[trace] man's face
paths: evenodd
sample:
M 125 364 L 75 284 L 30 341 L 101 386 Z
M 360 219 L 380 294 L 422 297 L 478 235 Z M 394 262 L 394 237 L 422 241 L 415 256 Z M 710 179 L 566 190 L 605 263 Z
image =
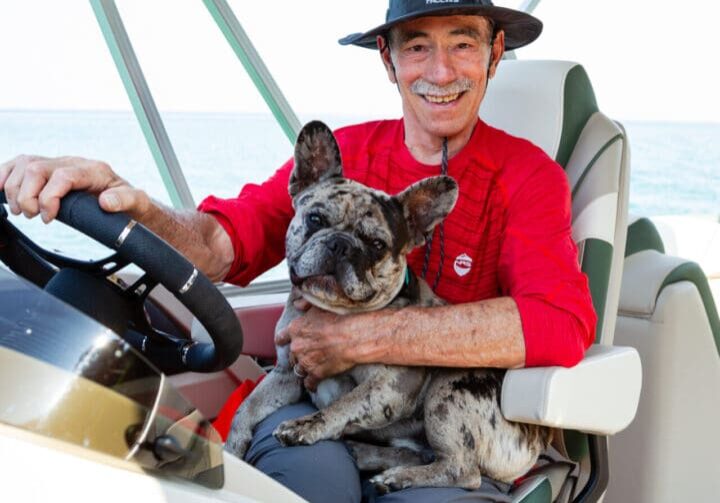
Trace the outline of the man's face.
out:
M 452 137 L 474 126 L 480 105 L 485 93 L 488 75 L 493 76 L 497 63 L 502 55 L 505 35 L 500 31 L 493 47 L 490 46 L 491 28 L 489 21 L 479 16 L 439 16 L 422 18 L 403 23 L 394 28 L 390 37 L 390 52 L 383 52 L 383 58 L 391 81 L 397 83 L 403 102 L 403 109 L 406 126 L 415 128 L 436 137 Z

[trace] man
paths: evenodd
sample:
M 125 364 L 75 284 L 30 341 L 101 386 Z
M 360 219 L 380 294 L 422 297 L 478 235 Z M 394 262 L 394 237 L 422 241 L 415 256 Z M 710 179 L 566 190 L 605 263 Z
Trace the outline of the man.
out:
M 563 170 L 536 147 L 479 121 L 478 109 L 505 50 L 523 46 L 539 36 L 542 24 L 530 15 L 493 6 L 490 1 L 390 0 L 386 23 L 370 31 L 346 37 L 339 42 L 378 49 L 390 81 L 398 87 L 403 107 L 403 120 L 375 122 L 341 129 L 336 133 L 344 162 L 345 176 L 391 193 L 442 170 L 457 180 L 460 190 L 458 204 L 424 251 L 416 250 L 408 259 L 415 273 L 425 276 L 437 294 L 455 305 L 429 309 L 413 308 L 340 317 L 312 308 L 279 336 L 279 343 L 290 343 L 297 370 L 305 375 L 308 388 L 359 363 L 506 368 L 541 365 L 574 365 L 594 338 L 595 320 L 586 279 L 577 265 L 577 251 L 571 237 L 569 188 Z M 284 235 L 293 211 L 287 189 L 292 160 L 261 186 L 246 185 L 237 198 L 226 200 L 208 197 L 197 212 L 180 212 L 161 207 L 140 190 L 131 187 L 103 163 L 75 158 L 50 159 L 23 156 L 0 166 L 0 187 L 5 189 L 13 214 L 40 215 L 47 222 L 56 216 L 60 197 L 72 189 L 86 189 L 99 194 L 101 207 L 109 211 L 125 211 L 166 239 L 213 279 L 245 284 L 283 258 Z M 347 452 L 339 442 L 322 442 L 313 446 L 282 448 L 270 434 L 279 422 L 311 412 L 309 404 L 300 404 L 279 410 L 259 425 L 246 459 L 311 501 L 359 501 L 361 481 Z M 379 497 L 375 501 L 471 501 L 507 501 L 506 488 L 485 479 L 481 490 L 472 493 L 458 489 L 418 488 Z

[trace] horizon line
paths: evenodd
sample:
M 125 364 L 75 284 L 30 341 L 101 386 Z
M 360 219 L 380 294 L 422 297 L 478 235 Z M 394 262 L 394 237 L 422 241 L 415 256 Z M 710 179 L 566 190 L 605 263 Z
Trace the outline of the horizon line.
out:
M 107 108 L 26 108 L 21 107 L 11 108 L 0 107 L 0 114 L 7 113 L 55 113 L 59 114 L 78 113 L 93 113 L 126 114 L 135 115 L 133 109 Z M 720 120 L 713 120 L 684 118 L 657 118 L 653 119 L 645 118 L 620 118 L 620 122 L 667 124 L 720 125 Z M 270 111 L 238 110 L 198 110 L 174 109 L 161 111 L 160 114 L 186 114 L 209 115 L 256 115 L 274 117 Z M 295 112 L 301 115 L 320 114 L 327 116 L 349 118 L 355 118 L 359 120 L 393 119 L 400 118 L 379 114 L 367 114 L 363 115 L 352 113 L 339 113 L 335 111 L 316 111 L 310 112 Z

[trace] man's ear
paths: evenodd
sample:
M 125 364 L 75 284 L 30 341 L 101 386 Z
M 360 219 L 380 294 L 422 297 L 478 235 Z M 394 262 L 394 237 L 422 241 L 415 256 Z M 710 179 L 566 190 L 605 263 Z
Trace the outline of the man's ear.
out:
M 400 194 L 396 196 L 402 206 L 410 234 L 410 247 L 414 248 L 425 243 L 426 236 L 430 235 L 435 226 L 441 222 L 452 210 L 457 200 L 458 194 L 458 186 L 454 179 L 448 176 L 436 176 L 419 181 L 412 185 Z
M 388 37 L 380 35 L 376 37 L 376 42 L 379 49 L 380 56 L 387 73 L 389 79 L 393 84 L 397 84 L 397 79 L 396 77 L 394 64 L 392 61 L 391 51 L 390 50 Z
M 289 179 L 289 193 L 292 198 L 306 188 L 316 183 L 335 177 L 342 177 L 342 169 L 341 156 L 337 142 L 331 130 L 323 123 L 319 121 L 312 121 L 304 126 L 300 132 L 295 146 L 294 161 L 294 168 Z
M 497 33 L 491 48 L 491 63 L 490 68 L 488 74 L 489 78 L 494 78 L 497 68 L 504 54 L 505 40 L 504 30 L 499 30 Z

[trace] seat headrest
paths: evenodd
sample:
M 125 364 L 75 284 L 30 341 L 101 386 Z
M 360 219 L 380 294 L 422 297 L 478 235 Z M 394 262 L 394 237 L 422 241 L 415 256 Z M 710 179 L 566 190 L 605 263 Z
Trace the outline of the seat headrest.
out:
M 485 122 L 510 134 L 527 139 L 541 148 L 561 165 L 565 167 L 583 128 L 589 119 L 598 109 L 591 83 L 583 67 L 577 63 L 560 61 L 503 60 L 499 65 L 495 77 L 491 80 L 480 111 L 480 116 Z
M 626 246 L 624 256 L 627 257 L 641 251 L 650 250 L 655 250 L 661 254 L 665 253 L 664 243 L 660 234 L 654 223 L 649 219 L 645 217 L 630 217 L 630 222 L 627 229 L 627 235 Z

